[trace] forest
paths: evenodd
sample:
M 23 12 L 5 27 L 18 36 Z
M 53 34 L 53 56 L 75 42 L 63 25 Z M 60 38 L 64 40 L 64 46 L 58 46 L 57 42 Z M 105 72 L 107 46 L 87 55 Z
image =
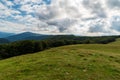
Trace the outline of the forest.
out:
M 28 40 L 18 41 L 10 43 L 2 44 L 0 46 L 0 59 L 3 59 L 11 57 L 25 54 L 38 52 L 41 51 L 51 48 L 61 46 L 67 45 L 80 44 L 106 44 L 112 42 L 116 40 L 116 38 L 119 38 L 119 36 L 110 36 L 94 37 L 82 37 L 70 35 L 59 35 L 57 36 L 53 36 L 48 38 L 44 40 Z

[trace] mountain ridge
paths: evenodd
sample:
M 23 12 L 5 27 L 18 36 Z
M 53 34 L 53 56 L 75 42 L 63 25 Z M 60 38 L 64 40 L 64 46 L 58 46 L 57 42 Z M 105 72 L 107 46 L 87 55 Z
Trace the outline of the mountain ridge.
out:
M 30 32 L 24 32 L 22 33 L 21 33 L 14 35 L 6 37 L 6 39 L 7 39 L 13 42 L 15 41 L 26 40 L 32 40 L 33 39 L 34 41 L 34 37 L 38 37 L 40 38 L 37 40 L 43 39 L 39 37 L 43 37 L 48 35 L 34 33 Z
M 0 38 L 3 38 L 14 35 L 16 34 L 14 33 L 2 32 L 0 30 Z

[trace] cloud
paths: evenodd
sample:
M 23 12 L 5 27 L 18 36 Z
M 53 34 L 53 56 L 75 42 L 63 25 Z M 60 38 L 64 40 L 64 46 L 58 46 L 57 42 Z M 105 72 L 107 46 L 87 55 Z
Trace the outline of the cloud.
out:
M 120 0 L 107 0 L 107 3 L 110 8 L 120 8 Z
M 8 17 L 13 18 L 11 19 L 16 21 L 10 21 L 10 20 L 7 22 L 13 23 L 17 23 L 18 26 L 24 25 L 24 29 L 20 29 L 20 30 L 36 32 L 41 33 L 66 34 L 85 35 L 90 36 L 103 35 L 107 35 L 120 34 L 120 16 L 120 0 L 19 0 L 9 1 L 5 0 L 7 5 L 5 5 L 2 3 L 0 3 L 0 8 L 1 6 L 0 13 L 0 18 L 8 19 Z M 15 25 L 11 24 L 13 27 L 17 25 Z M 5 25 L 3 26 L 7 26 L 7 27 L 9 26 Z M 19 28 L 15 28 L 16 30 Z
M 9 7 L 13 6 L 15 4 L 10 1 L 6 0 L 2 0 L 5 4 L 6 5 Z
M 39 4 L 43 3 L 42 0 L 14 0 L 14 3 L 17 4 L 23 5 L 30 4 Z
M 97 32 L 95 33 L 100 32 L 106 32 L 106 30 L 104 28 L 105 25 L 102 23 L 98 23 L 100 22 L 96 23 L 92 25 L 89 27 L 89 31 L 88 32 L 94 33 Z
M 0 18 L 0 31 L 10 32 L 14 32 L 17 33 L 23 31 L 25 31 L 23 30 L 27 27 L 26 26 L 18 23 L 13 23 L 8 21 L 2 20 Z M 11 27 L 12 27 L 12 28 L 11 29 Z
M 101 2 L 97 0 L 96 1 L 92 0 L 83 0 L 83 3 L 84 7 L 90 10 L 91 14 L 94 14 L 98 17 L 102 18 L 106 18 L 107 16 L 105 11 Z
M 52 21 L 48 21 L 47 24 L 52 26 L 56 26 L 58 28 L 59 32 L 67 32 L 65 33 L 69 32 L 70 34 L 69 28 L 70 30 L 70 26 L 71 28 L 73 24 L 74 25 L 76 22 L 76 20 L 72 20 L 67 18 L 66 19 L 58 20 L 53 21 L 55 20 Z
M 5 7 L 1 2 L 0 5 L 0 10 L 5 9 L 6 9 L 6 5 Z
M 115 9 L 111 11 L 108 4 L 109 4 L 108 0 L 106 0 L 102 1 L 96 0 L 97 1 L 91 0 L 58 0 L 52 0 L 51 4 L 50 5 L 46 5 L 40 6 L 43 8 L 39 8 L 38 12 L 40 21 L 42 21 L 48 25 L 49 26 L 53 25 L 57 27 L 60 33 L 70 33 L 82 35 L 95 35 L 95 33 L 99 33 L 99 35 L 105 35 L 112 34 L 116 34 L 116 32 L 120 33 L 119 32 L 118 30 L 117 31 L 114 28 L 111 28 L 111 27 L 113 24 L 113 22 L 111 25 L 111 20 L 113 16 L 118 15 L 120 15 L 120 11 Z M 114 20 L 114 25 L 113 27 L 117 27 L 116 29 L 118 29 L 118 28 L 119 26 L 118 22 Z M 109 1 L 113 1 L 111 0 L 109 0 Z M 116 14 L 113 13 L 117 12 L 116 13 Z
M 120 16 L 114 16 L 112 20 L 111 21 L 111 29 L 113 29 L 120 32 Z
M 15 14 L 20 14 L 21 12 L 8 7 L 9 4 L 9 6 L 13 5 L 12 2 L 7 2 L 9 1 L 5 0 L 5 4 L 7 4 L 7 6 L 2 3 L 0 3 L 0 9 L 1 7 L 0 12 L 0 18 L 6 18 Z
M 27 11 L 25 12 L 29 13 L 33 12 L 32 7 L 31 5 L 27 4 L 22 6 L 21 6 L 20 10 L 23 11 Z

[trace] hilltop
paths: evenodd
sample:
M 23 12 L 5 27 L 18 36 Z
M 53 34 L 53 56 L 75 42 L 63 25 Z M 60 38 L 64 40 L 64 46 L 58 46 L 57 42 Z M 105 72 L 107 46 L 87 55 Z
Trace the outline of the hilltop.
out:
M 54 48 L 33 54 L 29 54 L 15 57 L 3 60 L 0 61 L 0 80 L 119 80 L 120 78 L 120 39 L 116 40 L 118 41 L 108 44 L 82 44 L 65 46 Z
M 29 32 L 25 32 L 17 34 L 10 36 L 9 36 L 5 38 L 12 42 L 16 41 L 25 40 L 40 40 L 47 37 L 47 35 L 40 34 Z

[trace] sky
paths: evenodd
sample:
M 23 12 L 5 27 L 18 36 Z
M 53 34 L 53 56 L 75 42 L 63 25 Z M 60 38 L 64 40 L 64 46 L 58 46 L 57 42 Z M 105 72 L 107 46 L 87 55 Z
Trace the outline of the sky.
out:
M 70 34 L 86 36 L 92 36 L 111 35 L 120 35 L 120 0 L 0 0 L 0 31 L 5 32 L 15 33 L 28 32 L 32 32 L 46 34 Z

